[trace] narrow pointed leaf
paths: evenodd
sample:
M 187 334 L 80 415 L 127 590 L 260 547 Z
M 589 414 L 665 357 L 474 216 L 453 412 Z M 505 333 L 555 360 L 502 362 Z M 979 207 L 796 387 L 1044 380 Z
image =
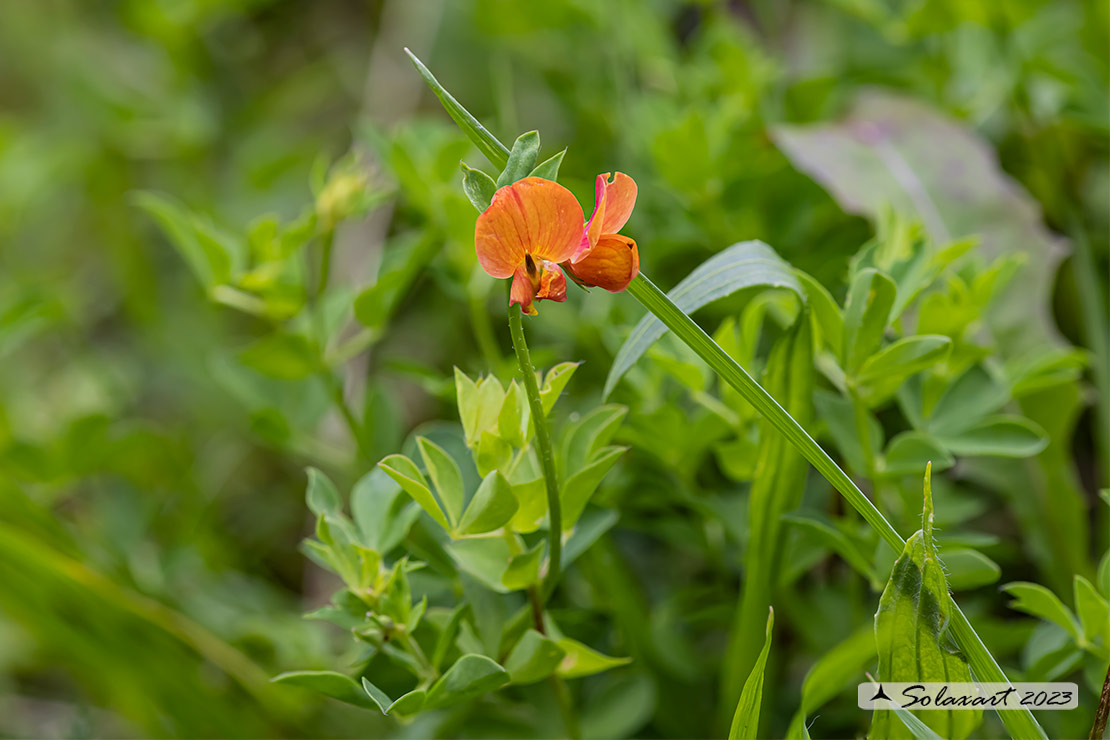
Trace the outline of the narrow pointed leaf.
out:
M 404 51 L 410 58 L 419 73 L 437 97 L 450 117 L 494 166 L 500 169 L 506 165 L 510 152 L 503 144 L 478 122 L 438 81 L 427 68 L 407 47 Z

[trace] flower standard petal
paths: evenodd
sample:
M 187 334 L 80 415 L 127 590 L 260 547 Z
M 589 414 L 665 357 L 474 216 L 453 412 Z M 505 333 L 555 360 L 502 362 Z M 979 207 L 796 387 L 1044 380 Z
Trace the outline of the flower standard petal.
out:
M 566 265 L 576 279 L 585 285 L 600 287 L 611 292 L 622 292 L 637 274 L 639 269 L 638 248 L 635 241 L 626 236 L 618 234 L 604 234 L 599 241 L 575 262 Z
M 479 216 L 475 229 L 475 248 L 480 263 L 485 271 L 493 277 L 504 278 L 512 276 L 528 254 L 558 263 L 570 257 L 578 247 L 581 235 L 583 214 L 577 200 L 569 190 L 552 181 L 530 176 L 500 189 L 495 194 L 489 208 Z

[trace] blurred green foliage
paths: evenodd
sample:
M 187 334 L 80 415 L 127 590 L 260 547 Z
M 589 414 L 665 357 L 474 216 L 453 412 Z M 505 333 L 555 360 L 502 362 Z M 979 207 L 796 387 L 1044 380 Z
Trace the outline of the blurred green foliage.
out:
M 14 736 L 341 737 L 398 733 L 394 720 L 268 680 L 292 668 L 352 672 L 365 659 L 344 633 L 301 618 L 341 585 L 297 550 L 315 520 L 304 508 L 305 466 L 320 468 L 345 493 L 416 431 L 429 438 L 456 424 L 454 367 L 511 380 L 514 365 L 504 324 L 503 290 L 475 266 L 472 206 L 460 186 L 459 161 L 481 159 L 441 111 L 401 51 L 409 45 L 501 140 L 540 128 L 550 154 L 569 146 L 559 178 L 588 204 L 596 172 L 619 169 L 636 177 L 641 193 L 629 226 L 647 272 L 666 289 L 729 244 L 759 238 L 800 271 L 811 303 L 851 311 L 857 283 L 883 271 L 904 284 L 921 276 L 897 267 L 926 246 L 978 238 L 972 261 L 931 276 L 912 320 L 877 327 L 879 337 L 946 336 L 946 362 L 897 387 L 872 386 L 857 400 L 830 378 L 867 370 L 828 342 L 813 403 L 819 441 L 874 490 L 900 532 L 916 529 L 921 455 L 955 465 L 934 481 L 941 556 L 964 606 L 1001 664 L 1029 681 L 1079 677 L 1088 703 L 1106 668 L 1106 644 L 1091 619 L 1107 595 L 1107 508 L 1093 493 L 1108 481 L 1106 283 L 1110 221 L 1108 110 L 1110 12 L 1104 2 L 861 0 L 612 0 L 304 3 L 287 0 L 42 1 L 0 3 L 0 735 Z M 634 661 L 573 686 L 586 736 L 724 735 L 747 669 L 721 663 L 725 654 L 756 662 L 767 614 L 757 593 L 738 648 L 727 649 L 753 546 L 747 520 L 761 438 L 759 426 L 681 345 L 664 338 L 631 370 L 614 395 L 630 411 L 614 441 L 631 447 L 593 499 L 621 519 L 576 561 L 550 612 L 576 640 Z M 760 727 L 775 736 L 824 705 L 814 736 L 859 733 L 867 718 L 828 686 L 854 683 L 874 657 L 863 640 L 891 563 L 813 476 L 803 477 L 800 509 L 760 551 L 791 548 L 775 576 L 776 624 Z M 582 360 L 561 404 L 569 425 L 599 405 L 608 367 L 642 311 L 626 296 L 574 290 L 566 305 L 545 304 L 527 328 L 537 366 Z M 786 293 L 742 291 L 697 314 L 728 351 L 768 377 L 798 309 Z M 558 725 L 550 695 L 524 686 L 513 703 L 473 705 L 401 732 L 521 736 L 534 731 L 520 701 Z M 873 173 L 874 151 L 843 161 L 844 141 L 874 122 L 933 199 L 947 235 Z M 998 424 L 1000 410 L 1010 419 L 1009 460 L 977 446 L 976 425 Z M 1086 736 L 1091 712 L 1040 714 L 1051 736 Z M 1015 620 L 994 582 L 1037 581 L 1008 587 L 1033 619 Z M 435 553 L 423 521 L 405 543 Z M 928 169 L 947 155 L 968 167 Z M 802 682 L 810 667 L 830 684 Z M 818 658 L 836 654 L 842 676 Z

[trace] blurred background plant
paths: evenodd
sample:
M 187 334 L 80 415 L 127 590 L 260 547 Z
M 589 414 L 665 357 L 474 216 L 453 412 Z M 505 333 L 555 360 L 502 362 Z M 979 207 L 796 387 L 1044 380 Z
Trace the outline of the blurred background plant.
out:
M 812 413 L 822 441 L 875 496 L 904 535 L 916 528 L 920 476 L 898 466 L 934 459 L 940 548 L 964 552 L 950 582 L 1002 665 L 1029 679 L 1076 677 L 1088 693 L 1106 672 L 1106 642 L 1083 616 L 1107 594 L 1107 510 L 1094 493 L 1108 484 L 1106 283 L 1110 206 L 1107 5 L 1081 2 L 694 1 L 301 3 L 275 0 L 0 3 L 0 733 L 17 736 L 363 736 L 398 732 L 393 720 L 268 681 L 289 668 L 337 669 L 349 636 L 300 619 L 340 585 L 296 549 L 315 524 L 303 504 L 306 465 L 320 468 L 345 492 L 413 433 L 456 419 L 453 367 L 510 381 L 514 364 L 503 322 L 503 293 L 473 260 L 474 210 L 459 186 L 459 160 L 480 158 L 432 100 L 400 49 L 411 46 L 503 141 L 538 127 L 552 152 L 569 146 L 559 179 L 589 204 L 595 172 L 621 169 L 641 184 L 631 225 L 646 269 L 666 290 L 712 255 L 741 240 L 762 239 L 798 270 L 810 302 L 821 284 L 848 316 L 855 284 L 879 271 L 922 288 L 911 314 L 879 329 L 890 337 L 947 336 L 945 362 L 892 389 L 835 381 L 864 367 L 826 347 Z M 678 343 L 663 339 L 612 393 L 630 411 L 615 441 L 632 447 L 594 497 L 621 518 L 573 567 L 553 609 L 585 642 L 634 661 L 580 683 L 586 735 L 694 736 L 719 731 L 746 670 L 722 661 L 742 586 L 783 593 L 765 689 L 764 734 L 777 735 L 833 697 L 801 679 L 831 649 L 847 685 L 875 658 L 866 647 L 885 562 L 813 475 L 782 533 L 792 553 L 771 584 L 752 577 L 748 508 L 758 491 L 759 427 Z M 537 367 L 583 359 L 561 405 L 570 417 L 597 408 L 612 360 L 642 311 L 630 298 L 595 292 L 546 309 L 527 325 Z M 798 310 L 785 293 L 743 291 L 704 309 L 698 319 L 761 369 Z M 865 718 L 842 696 L 823 708 L 814 736 L 859 733 Z M 972 260 L 925 275 L 903 267 L 924 244 L 972 251 Z M 1051 737 L 1087 735 L 1089 712 L 1041 714 Z M 755 662 L 767 612 L 750 606 L 755 636 L 738 664 Z M 976 429 L 1001 424 L 1007 449 L 985 449 Z M 1007 588 L 1034 620 L 1020 618 L 994 584 L 1022 581 Z M 455 732 L 492 733 L 479 717 Z

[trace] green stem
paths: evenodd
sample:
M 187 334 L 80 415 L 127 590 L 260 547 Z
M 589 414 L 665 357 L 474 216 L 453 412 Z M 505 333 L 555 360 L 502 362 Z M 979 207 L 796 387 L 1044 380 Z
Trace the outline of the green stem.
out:
M 751 376 L 717 345 L 694 321 L 677 307 L 670 298 L 641 273 L 629 286 L 627 291 L 695 352 L 782 434 L 861 515 L 896 553 L 903 552 L 905 541 L 849 477 L 809 435 Z M 972 669 L 980 681 L 1008 683 L 1007 678 L 953 600 L 951 627 L 953 635 L 968 657 Z M 1045 737 L 1042 729 L 1028 710 L 1005 710 L 997 712 L 1013 738 L 1020 739 Z
M 549 427 L 540 396 L 535 372 L 526 342 L 522 324 L 522 315 L 519 305 L 511 305 L 509 309 L 509 326 L 514 349 L 522 376 L 522 380 L 531 411 L 537 446 L 544 477 L 548 504 L 549 524 L 549 564 L 542 593 L 544 599 L 550 596 L 558 579 L 561 568 L 562 533 L 559 488 Z

